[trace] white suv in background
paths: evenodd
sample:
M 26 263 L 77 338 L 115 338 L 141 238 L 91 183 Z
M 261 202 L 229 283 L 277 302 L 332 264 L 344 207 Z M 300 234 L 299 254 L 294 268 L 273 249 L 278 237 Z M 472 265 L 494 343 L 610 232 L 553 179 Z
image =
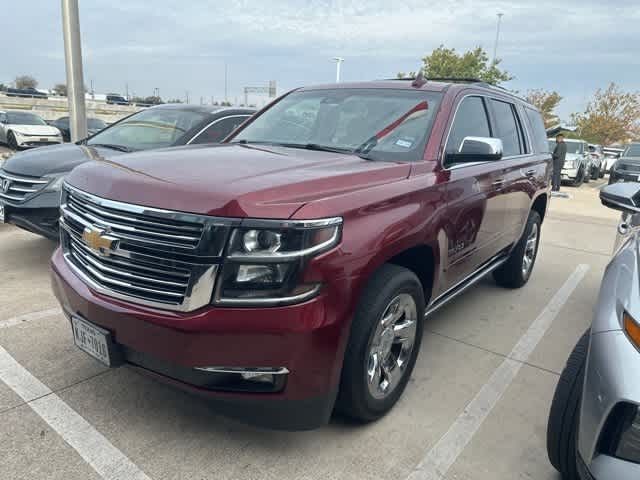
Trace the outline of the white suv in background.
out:
M 561 181 L 568 182 L 575 186 L 579 186 L 584 182 L 589 182 L 591 177 L 590 173 L 591 165 L 590 156 L 588 150 L 588 143 L 582 140 L 564 139 L 567 146 L 567 152 L 564 165 L 561 172 Z M 556 139 L 549 139 L 549 151 L 553 152 L 556 146 Z

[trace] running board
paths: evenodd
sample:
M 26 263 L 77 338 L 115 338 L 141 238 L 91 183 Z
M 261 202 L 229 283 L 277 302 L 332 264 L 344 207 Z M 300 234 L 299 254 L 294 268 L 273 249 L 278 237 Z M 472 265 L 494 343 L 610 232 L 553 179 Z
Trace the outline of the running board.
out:
M 504 264 L 508 259 L 510 255 L 502 255 L 491 261 L 462 281 L 439 296 L 428 308 L 425 314 L 425 318 L 430 315 L 464 292 L 483 278 Z

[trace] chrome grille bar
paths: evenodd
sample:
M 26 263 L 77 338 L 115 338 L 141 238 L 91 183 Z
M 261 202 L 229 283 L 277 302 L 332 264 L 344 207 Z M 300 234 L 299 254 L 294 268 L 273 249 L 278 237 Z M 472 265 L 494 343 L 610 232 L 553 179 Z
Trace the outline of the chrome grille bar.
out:
M 5 191 L 0 191 L 0 197 L 15 202 L 21 202 L 31 195 L 40 191 L 50 182 L 50 179 L 45 179 L 38 177 L 30 177 L 11 174 L 3 170 L 0 170 L 0 185 L 5 180 L 9 180 L 9 188 Z
M 60 227 L 63 253 L 69 267 L 93 290 L 110 296 L 146 306 L 179 311 L 191 311 L 208 304 L 211 300 L 222 252 L 230 230 L 238 221 L 214 218 L 133 205 L 101 198 L 65 185 L 62 192 Z M 99 243 L 92 243 L 92 235 L 107 240 L 107 247 L 98 247 Z

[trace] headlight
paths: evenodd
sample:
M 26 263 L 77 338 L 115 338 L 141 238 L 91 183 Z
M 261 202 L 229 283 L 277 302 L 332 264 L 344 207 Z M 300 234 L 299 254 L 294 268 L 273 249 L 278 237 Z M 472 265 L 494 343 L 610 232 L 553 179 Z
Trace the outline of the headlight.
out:
M 234 229 L 231 235 L 221 276 L 219 280 L 214 301 L 219 304 L 252 305 L 276 305 L 296 303 L 312 297 L 320 291 L 320 284 L 316 282 L 304 283 L 301 277 L 304 267 L 309 259 L 334 247 L 340 240 L 342 221 L 341 217 L 308 221 L 245 221 L 242 226 Z
M 48 175 L 44 177 L 52 181 L 46 186 L 45 191 L 53 191 L 57 192 L 61 191 L 62 184 L 63 184 L 66 176 L 66 172 L 65 174 L 60 174 Z
M 640 325 L 626 312 L 624 312 L 623 317 L 623 326 L 626 333 L 629 338 L 636 346 L 636 347 L 640 348 Z

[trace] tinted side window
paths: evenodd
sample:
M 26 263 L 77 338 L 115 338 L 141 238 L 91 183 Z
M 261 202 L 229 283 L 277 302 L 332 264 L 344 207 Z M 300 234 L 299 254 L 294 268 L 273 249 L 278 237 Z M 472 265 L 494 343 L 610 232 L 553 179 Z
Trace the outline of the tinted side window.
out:
M 520 134 L 517 121 L 515 115 L 513 104 L 491 99 L 495 117 L 498 137 L 503 141 L 504 155 L 506 157 L 523 154 L 520 139 Z
M 239 116 L 237 117 L 231 117 L 220 120 L 212 124 L 195 138 L 191 143 L 193 144 L 214 143 L 219 142 L 229 135 L 234 130 L 246 120 L 249 116 Z
M 550 146 L 546 136 L 546 130 L 542 116 L 539 112 L 529 108 L 524 108 L 525 112 L 528 118 L 531 129 L 532 142 L 536 153 L 546 153 L 550 151 L 549 148 Z
M 483 137 L 492 137 L 486 109 L 484 104 L 484 100 L 480 97 L 467 97 L 460 104 L 456 113 L 446 146 L 446 153 L 454 153 L 458 152 L 464 138 L 468 136 Z

